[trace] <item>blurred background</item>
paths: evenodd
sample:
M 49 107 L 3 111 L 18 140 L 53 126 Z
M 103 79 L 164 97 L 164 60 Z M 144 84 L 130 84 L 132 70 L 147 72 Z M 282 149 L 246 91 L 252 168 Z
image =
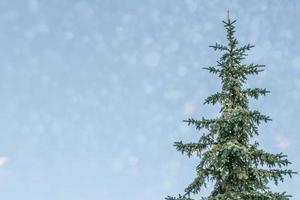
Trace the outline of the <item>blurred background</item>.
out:
M 297 154 L 300 150 L 300 105 L 300 47 L 299 34 L 300 2 L 295 0 L 284 1 L 258 0 L 249 1 L 197 0 L 50 0 L 0 0 L 0 198 L 6 200 L 97 200 L 156 200 L 181 193 L 195 176 L 195 168 L 199 160 L 195 157 L 189 158 L 180 154 L 173 146 L 174 141 L 196 141 L 204 131 L 197 131 L 181 121 L 187 118 L 214 117 L 218 115 L 219 106 L 203 105 L 204 97 L 221 89 L 219 79 L 201 68 L 215 64 L 221 54 L 207 47 L 215 42 L 226 43 L 225 31 L 221 21 L 226 19 L 226 10 L 230 10 L 232 18 L 237 19 L 237 37 L 241 44 L 251 43 L 257 46 L 250 52 L 246 63 L 266 64 L 266 71 L 257 76 L 249 77 L 248 87 L 266 87 L 272 93 L 256 101 L 251 101 L 251 107 L 271 116 L 273 121 L 260 126 L 260 137 L 256 138 L 264 149 L 274 153 L 283 152 L 289 155 L 292 170 L 300 171 L 300 160 Z M 272 188 L 276 191 L 286 191 L 299 200 L 300 174 Z M 208 189 L 201 194 L 207 194 Z

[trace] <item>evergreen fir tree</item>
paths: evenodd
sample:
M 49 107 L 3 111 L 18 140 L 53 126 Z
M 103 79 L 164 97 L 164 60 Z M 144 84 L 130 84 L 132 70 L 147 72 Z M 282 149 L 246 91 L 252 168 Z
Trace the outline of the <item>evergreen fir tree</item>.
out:
M 191 143 L 175 142 L 176 149 L 182 153 L 190 156 L 195 153 L 201 158 L 199 165 L 196 168 L 197 175 L 193 182 L 184 190 L 184 194 L 174 197 L 167 197 L 166 200 L 192 200 L 199 193 L 201 188 L 206 186 L 207 181 L 213 181 L 214 185 L 213 190 L 208 197 L 203 197 L 199 198 L 203 200 L 288 200 L 291 196 L 284 193 L 273 192 L 267 185 L 271 181 L 277 185 L 279 181 L 283 181 L 286 175 L 290 176 L 297 172 L 284 168 L 291 163 L 283 153 L 273 154 L 260 149 L 257 141 L 252 142 L 250 139 L 258 134 L 258 125 L 262 122 L 267 122 L 272 119 L 268 116 L 263 114 L 256 110 L 251 110 L 248 105 L 249 97 L 257 99 L 261 95 L 265 95 L 270 92 L 263 88 L 244 88 L 248 75 L 256 75 L 263 70 L 264 65 L 250 64 L 242 64 L 243 59 L 248 55 L 245 53 L 255 46 L 249 44 L 239 47 L 238 42 L 234 35 L 235 31 L 235 22 L 230 19 L 228 14 L 227 20 L 223 22 L 227 32 L 228 45 L 216 44 L 210 47 L 224 53 L 217 63 L 217 66 L 212 66 L 205 69 L 221 78 L 222 82 L 222 91 L 216 93 L 207 97 L 204 104 L 221 104 L 220 116 L 212 119 L 207 119 L 203 117 L 199 121 L 192 118 L 183 121 L 190 125 L 194 125 L 198 130 L 203 129 L 207 129 L 208 133 L 202 135 L 198 142 Z

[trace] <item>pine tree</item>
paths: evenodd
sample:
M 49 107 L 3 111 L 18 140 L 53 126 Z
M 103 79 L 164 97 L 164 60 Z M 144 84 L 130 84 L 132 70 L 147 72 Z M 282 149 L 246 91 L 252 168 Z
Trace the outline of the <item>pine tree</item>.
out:
M 190 143 L 176 142 L 174 145 L 178 151 L 189 156 L 196 154 L 201 158 L 199 164 L 196 168 L 196 177 L 192 183 L 184 190 L 184 194 L 177 197 L 172 197 L 168 196 L 165 200 L 192 200 L 199 193 L 201 188 L 206 186 L 207 181 L 212 181 L 214 185 L 213 189 L 209 196 L 200 198 L 203 200 L 288 200 L 291 196 L 284 193 L 272 192 L 268 186 L 270 181 L 276 184 L 281 181 L 283 182 L 286 175 L 291 177 L 295 172 L 286 168 L 290 163 L 285 155 L 281 153 L 277 154 L 269 153 L 259 148 L 259 143 L 252 138 L 258 134 L 258 127 L 261 122 L 267 122 L 272 119 L 268 116 L 263 114 L 256 110 L 251 110 L 248 105 L 250 98 L 258 99 L 259 96 L 265 96 L 269 91 L 264 88 L 244 88 L 248 75 L 256 75 L 263 70 L 264 65 L 250 64 L 242 64 L 249 50 L 255 46 L 249 44 L 242 46 L 238 46 L 238 42 L 234 35 L 235 31 L 235 25 L 236 20 L 232 21 L 228 15 L 227 20 L 223 21 L 227 34 L 228 45 L 216 44 L 209 47 L 224 53 L 215 66 L 204 68 L 205 69 L 221 78 L 222 84 L 222 91 L 211 95 L 205 99 L 204 104 L 221 104 L 220 116 L 212 119 L 207 119 L 203 117 L 199 121 L 192 118 L 183 121 L 190 125 L 194 125 L 197 130 L 206 129 L 208 133 L 202 135 L 198 141 Z

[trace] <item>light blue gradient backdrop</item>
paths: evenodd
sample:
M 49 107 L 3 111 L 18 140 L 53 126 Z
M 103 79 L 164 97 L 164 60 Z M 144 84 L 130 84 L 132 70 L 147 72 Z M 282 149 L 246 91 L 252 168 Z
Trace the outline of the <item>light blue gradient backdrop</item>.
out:
M 251 105 L 272 117 L 273 121 L 260 127 L 260 140 L 262 147 L 272 152 L 285 152 L 293 163 L 292 168 L 299 171 L 300 131 L 300 39 L 300 2 L 295 0 L 284 1 L 258 0 L 249 1 L 143 0 L 91 0 L 87 1 L 69 0 L 31 0 L 27 1 L 1 0 L 0 5 L 0 190 L 0 198 L 4 200 L 149 200 L 159 200 L 168 195 L 177 195 L 193 180 L 197 158 L 186 158 L 174 149 L 173 142 L 178 140 L 195 141 L 202 132 L 196 132 L 193 127 L 187 127 L 181 120 L 188 118 L 213 117 L 217 115 L 219 107 L 201 105 L 206 96 L 220 89 L 220 80 L 200 68 L 214 64 L 220 55 L 207 47 L 216 42 L 226 43 L 224 29 L 221 20 L 225 19 L 227 8 L 237 21 L 237 37 L 243 45 L 249 42 L 256 45 L 246 61 L 267 65 L 266 71 L 254 78 L 250 78 L 248 86 L 269 88 L 271 94 L 255 102 L 251 100 Z M 300 199 L 300 175 L 282 184 L 276 189 L 294 195 L 294 199 Z

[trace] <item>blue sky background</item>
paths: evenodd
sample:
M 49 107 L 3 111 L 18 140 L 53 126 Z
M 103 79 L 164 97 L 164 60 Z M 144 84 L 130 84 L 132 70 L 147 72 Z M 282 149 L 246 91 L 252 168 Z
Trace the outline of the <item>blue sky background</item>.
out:
M 285 152 L 293 163 L 292 168 L 300 172 L 299 146 L 300 112 L 300 47 L 299 34 L 300 2 L 295 0 L 284 1 L 276 0 L 230 1 L 218 0 L 91 0 L 87 1 L 69 0 L 26 0 L 0 0 L 0 198 L 4 200 L 121 200 L 157 200 L 181 192 L 194 178 L 197 159 L 184 157 L 172 147 L 174 140 L 195 141 L 201 133 L 181 122 L 185 118 L 215 117 L 219 108 L 201 104 L 206 96 L 220 89 L 220 80 L 200 68 L 214 64 L 220 55 L 207 47 L 216 42 L 225 43 L 225 33 L 221 20 L 225 19 L 227 8 L 237 21 L 237 37 L 241 43 L 251 43 L 256 45 L 246 61 L 267 65 L 266 71 L 249 79 L 248 87 L 266 87 L 272 93 L 258 101 L 251 101 L 251 105 L 272 117 L 273 121 L 260 127 L 260 141 L 263 148 L 271 152 Z M 300 175 L 274 188 L 279 191 L 287 191 L 299 200 Z

